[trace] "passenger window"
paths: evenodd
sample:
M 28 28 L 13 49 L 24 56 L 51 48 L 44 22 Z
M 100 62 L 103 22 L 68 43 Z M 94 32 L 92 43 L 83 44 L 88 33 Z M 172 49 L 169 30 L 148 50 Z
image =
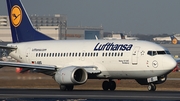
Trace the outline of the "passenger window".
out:
M 123 53 L 121 53 L 121 56 L 123 56 Z
M 116 56 L 117 54 L 118 53 L 113 54 Z
M 96 56 L 96 53 L 94 53 L 93 56 Z
M 102 53 L 102 56 L 104 56 L 104 53 Z
M 79 53 L 79 58 L 81 55 L 81 53 Z
M 77 58 L 77 53 L 75 55 Z
M 87 53 L 85 53 L 85 58 L 87 55 Z
M 98 53 L 96 53 L 96 56 L 98 56 Z
M 106 53 L 105 55 L 106 57 L 108 53 Z
M 120 56 L 120 53 L 118 51 L 118 56 Z
M 91 58 L 93 55 L 93 53 L 91 53 Z

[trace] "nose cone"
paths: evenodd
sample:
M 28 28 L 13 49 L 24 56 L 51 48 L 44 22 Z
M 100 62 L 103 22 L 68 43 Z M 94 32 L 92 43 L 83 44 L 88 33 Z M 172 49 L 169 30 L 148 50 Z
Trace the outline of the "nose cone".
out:
M 172 70 L 173 69 L 176 67 L 177 63 L 171 56 L 167 56 L 169 57 L 165 57 L 163 60 L 163 68 L 166 69 Z

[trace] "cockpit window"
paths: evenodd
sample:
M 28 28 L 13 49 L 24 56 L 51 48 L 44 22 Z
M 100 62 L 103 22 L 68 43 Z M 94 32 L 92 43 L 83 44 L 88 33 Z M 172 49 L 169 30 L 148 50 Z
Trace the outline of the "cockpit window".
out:
M 165 51 L 157 51 L 158 54 L 166 54 Z
M 168 50 L 164 51 L 167 52 L 165 53 L 170 55 L 171 54 Z
M 148 51 L 147 54 L 151 56 L 160 55 L 166 54 L 170 54 L 170 52 L 166 50 L 167 51 Z

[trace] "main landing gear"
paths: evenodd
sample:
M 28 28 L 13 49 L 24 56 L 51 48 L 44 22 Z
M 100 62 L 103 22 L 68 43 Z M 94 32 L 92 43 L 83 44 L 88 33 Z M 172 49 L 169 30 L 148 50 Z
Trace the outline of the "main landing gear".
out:
M 63 91 L 67 91 L 65 90 L 69 91 L 72 91 L 74 87 L 74 85 L 60 85 L 60 90 Z
M 116 84 L 114 80 L 113 82 L 110 78 L 109 81 L 104 81 L 102 84 L 102 86 L 103 90 L 107 91 L 108 90 L 114 91 L 116 88 Z
M 155 91 L 156 89 L 156 85 L 154 83 L 150 83 L 147 88 L 148 88 L 149 91 Z

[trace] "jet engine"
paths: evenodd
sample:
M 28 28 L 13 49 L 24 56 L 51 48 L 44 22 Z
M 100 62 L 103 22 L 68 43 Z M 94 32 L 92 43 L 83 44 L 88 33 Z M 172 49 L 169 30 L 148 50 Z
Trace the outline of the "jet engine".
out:
M 86 70 L 82 68 L 78 67 L 74 67 L 73 66 L 69 67 L 63 68 L 57 71 L 55 75 L 55 81 L 60 84 L 63 85 L 75 85 L 84 84 L 87 80 L 88 76 Z
M 159 80 L 152 83 L 156 84 L 160 84 L 165 82 L 167 78 L 167 76 L 162 75 L 164 76 L 159 76 L 158 79 Z M 144 79 L 136 79 L 137 82 L 141 85 L 148 85 L 150 83 L 148 83 L 146 78 Z

